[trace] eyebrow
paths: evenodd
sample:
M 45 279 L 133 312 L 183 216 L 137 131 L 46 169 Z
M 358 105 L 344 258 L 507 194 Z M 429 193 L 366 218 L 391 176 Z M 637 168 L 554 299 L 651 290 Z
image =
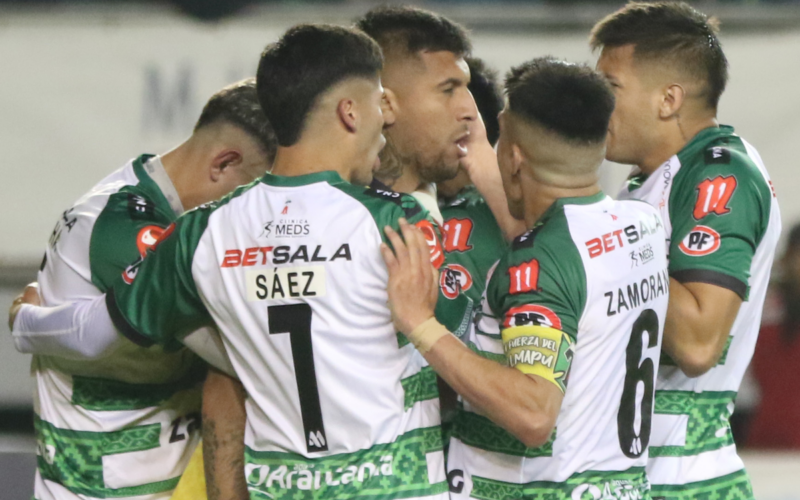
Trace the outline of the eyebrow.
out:
M 462 79 L 451 77 L 437 85 L 437 87 L 442 87 L 450 85 L 452 85 L 456 87 L 460 86 L 465 85 L 465 84 Z

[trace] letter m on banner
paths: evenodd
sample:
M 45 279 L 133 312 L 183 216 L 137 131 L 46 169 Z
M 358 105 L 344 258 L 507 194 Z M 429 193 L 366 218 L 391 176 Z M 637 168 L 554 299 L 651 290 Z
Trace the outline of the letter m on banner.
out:
M 697 186 L 698 196 L 693 212 L 693 216 L 697 221 L 712 213 L 719 215 L 724 215 L 731 212 L 727 205 L 733 194 L 737 186 L 737 182 L 734 176 L 718 176 L 712 179 L 706 179 Z

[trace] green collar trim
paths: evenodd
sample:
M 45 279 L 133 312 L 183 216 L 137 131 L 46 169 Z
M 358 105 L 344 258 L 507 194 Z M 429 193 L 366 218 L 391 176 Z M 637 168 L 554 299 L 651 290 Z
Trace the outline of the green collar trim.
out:
M 278 187 L 294 187 L 308 185 L 316 183 L 325 182 L 331 184 L 336 184 L 345 182 L 341 177 L 338 172 L 332 171 L 323 171 L 297 176 L 279 176 L 268 173 L 263 176 L 260 181 L 265 184 Z

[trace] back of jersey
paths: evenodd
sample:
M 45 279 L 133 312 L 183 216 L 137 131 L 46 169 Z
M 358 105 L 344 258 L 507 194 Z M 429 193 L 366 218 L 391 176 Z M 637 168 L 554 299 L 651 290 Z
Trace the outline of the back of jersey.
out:
M 333 171 L 290 178 L 269 175 L 213 210 L 195 249 L 191 272 L 201 299 L 219 327 L 234 367 L 247 391 L 246 471 L 249 488 L 271 498 L 333 498 L 379 496 L 386 498 L 446 497 L 436 376 L 412 345 L 399 341 L 387 304 L 387 271 L 379 251 L 385 224 L 397 228 L 397 219 L 402 216 L 419 225 L 427 225 L 426 214 L 412 198 L 394 193 L 381 193 L 344 182 Z
M 645 475 L 655 379 L 668 300 L 669 285 L 664 227 L 656 211 L 644 203 L 614 201 L 601 194 L 590 197 L 557 200 L 531 231 L 518 238 L 494 270 L 487 289 L 482 312 L 470 340 L 475 351 L 557 384 L 565 394 L 552 439 L 541 448 L 529 448 L 478 414 L 465 402 L 456 423 L 455 438 L 451 444 L 449 476 L 463 476 L 463 484 L 450 486 L 465 498 L 521 498 L 525 497 L 570 498 L 643 498 L 649 488 Z

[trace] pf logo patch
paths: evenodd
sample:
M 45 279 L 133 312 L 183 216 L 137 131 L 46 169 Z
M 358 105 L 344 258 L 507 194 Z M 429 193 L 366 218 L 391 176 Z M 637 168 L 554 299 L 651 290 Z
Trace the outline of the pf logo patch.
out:
M 679 245 L 680 250 L 685 254 L 691 256 L 704 256 L 712 254 L 720 248 L 721 242 L 720 234 L 712 228 L 706 226 L 698 225 L 688 233 Z
M 530 304 L 511 308 L 506 312 L 504 323 L 504 328 L 509 328 L 517 326 L 540 326 L 553 328 L 558 330 L 562 330 L 562 322 L 555 312 L 548 308 L 540 305 Z
M 445 297 L 452 300 L 458 296 L 459 292 L 469 290 L 473 284 L 473 280 L 468 270 L 463 266 L 456 264 L 447 264 L 442 270 L 440 277 L 440 287 L 442 292 Z

